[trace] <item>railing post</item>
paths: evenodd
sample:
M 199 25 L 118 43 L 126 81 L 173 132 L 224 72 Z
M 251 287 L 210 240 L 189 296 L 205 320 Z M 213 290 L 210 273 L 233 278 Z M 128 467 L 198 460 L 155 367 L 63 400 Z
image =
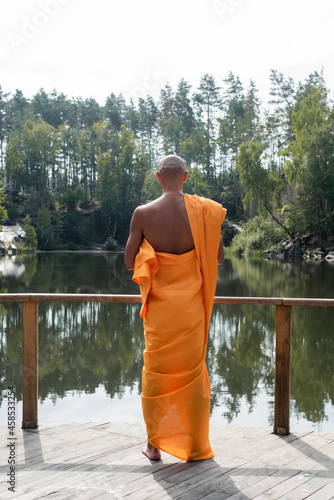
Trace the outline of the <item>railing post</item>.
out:
M 291 306 L 276 306 L 276 349 L 275 372 L 275 395 L 274 418 L 274 428 L 273 432 L 276 434 L 285 435 L 289 434 L 290 430 L 289 420 L 290 402 L 290 340 L 291 318 Z
M 38 301 L 27 301 L 23 303 L 23 408 L 22 429 L 38 427 Z

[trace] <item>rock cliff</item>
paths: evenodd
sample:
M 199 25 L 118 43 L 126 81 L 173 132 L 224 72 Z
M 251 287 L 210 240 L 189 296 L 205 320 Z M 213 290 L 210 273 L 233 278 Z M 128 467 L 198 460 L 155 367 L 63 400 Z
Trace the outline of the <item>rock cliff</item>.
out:
M 2 222 L 0 234 L 0 253 L 17 254 L 16 244 L 24 241 L 26 234 L 21 225 L 17 223 L 10 225 L 6 225 Z

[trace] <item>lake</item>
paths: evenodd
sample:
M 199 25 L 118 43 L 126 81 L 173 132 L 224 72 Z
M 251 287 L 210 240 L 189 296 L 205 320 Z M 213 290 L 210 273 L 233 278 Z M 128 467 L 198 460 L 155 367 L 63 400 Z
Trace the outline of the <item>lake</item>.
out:
M 144 343 L 142 321 L 139 316 L 140 304 L 62 303 L 39 303 L 39 422 L 81 421 L 142 422 L 140 395 L 142 362 Z M 258 306 L 216 305 L 213 310 L 208 343 L 207 362 L 211 385 L 211 424 L 256 427 L 272 426 L 274 413 L 275 335 L 275 306 Z M 334 308 L 292 307 L 291 393 L 291 430 L 306 429 L 334 433 Z M 46 292 L 55 293 L 110 293 L 139 294 L 139 287 L 131 280 L 132 272 L 125 270 L 122 253 L 39 253 L 33 256 L 3 257 L 0 261 L 0 289 L 2 293 Z M 232 258 L 226 258 L 218 273 L 216 295 L 239 296 L 334 298 L 334 263 L 301 261 L 287 262 Z M 0 305 L 0 424 L 7 424 L 7 386 L 16 386 L 17 402 L 17 421 L 20 426 L 22 414 L 22 304 L 4 303 Z

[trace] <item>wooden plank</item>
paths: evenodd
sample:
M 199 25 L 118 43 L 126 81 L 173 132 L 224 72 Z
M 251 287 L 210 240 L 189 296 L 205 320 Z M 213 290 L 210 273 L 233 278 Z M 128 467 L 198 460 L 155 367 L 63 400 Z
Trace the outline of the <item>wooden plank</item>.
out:
M 26 293 L 21 294 L 19 293 L 0 293 L 0 302 L 19 302 L 30 301 L 30 294 Z
M 171 498 L 176 499 L 188 497 L 192 500 L 197 500 L 206 497 L 223 485 L 225 491 L 226 485 L 235 484 L 231 481 L 230 476 L 234 471 L 246 466 L 247 462 L 239 458 L 225 456 L 224 458 L 220 455 L 214 465 L 208 464 L 207 470 L 202 467 L 194 467 L 192 473 L 189 477 L 173 476 L 170 481 L 166 481 L 165 485 L 166 493 L 165 498 Z M 229 487 L 229 496 L 233 493 Z
M 249 479 L 242 477 L 233 477 L 236 483 L 242 490 L 243 494 L 250 498 L 263 498 L 275 500 L 280 497 L 289 494 L 295 485 L 302 486 L 306 481 L 311 473 L 317 474 L 318 464 L 314 463 L 308 458 L 304 460 L 300 461 L 300 457 L 293 453 L 287 453 L 288 450 L 283 450 L 284 453 L 280 456 L 276 454 L 269 455 L 266 467 L 258 463 L 249 463 L 250 470 L 252 471 Z M 238 496 L 231 496 L 231 500 L 237 500 Z M 290 454 L 290 461 L 285 460 Z
M 278 469 L 276 465 L 269 471 L 263 468 L 262 464 L 258 463 L 259 458 L 266 454 L 270 460 L 278 455 L 277 450 L 287 445 L 283 440 L 272 434 L 266 429 L 237 429 L 239 430 L 232 438 L 231 443 L 228 443 L 226 439 L 220 439 L 220 445 L 217 449 L 218 453 L 213 460 L 218 463 L 219 467 L 204 476 L 201 475 L 201 470 L 197 471 L 197 477 L 200 481 L 197 480 L 178 484 L 177 486 L 166 489 L 166 494 L 160 498 L 168 498 L 167 494 L 176 499 L 181 498 L 187 494 L 192 500 L 196 500 L 202 498 L 229 498 L 235 495 L 236 499 L 240 493 L 239 484 L 245 484 L 245 487 L 258 481 L 263 475 L 272 474 Z M 235 464 L 237 460 L 241 463 L 229 470 L 224 465 L 224 457 L 228 457 L 228 465 Z
M 142 455 L 143 458 L 135 462 L 131 461 L 126 465 L 114 472 L 110 472 L 106 474 L 101 474 L 97 477 L 91 477 L 87 480 L 83 481 L 80 485 L 89 488 L 108 486 L 112 492 L 117 492 L 120 498 L 132 498 L 139 500 L 142 498 L 147 498 L 147 488 L 137 481 L 145 480 L 156 485 L 159 492 L 161 489 L 154 477 L 158 472 L 162 471 L 166 474 L 173 474 L 174 467 L 180 464 L 175 457 L 168 457 L 164 458 L 163 462 L 157 462 L 151 463 Z M 133 491 L 129 493 L 124 493 L 129 484 L 134 486 Z M 100 498 L 100 494 L 95 493 L 89 498 Z M 69 495 L 66 499 L 70 500 L 73 496 Z M 125 473 L 121 473 L 121 469 L 125 469 Z
M 28 302 L 23 302 L 23 389 L 23 409 L 22 428 L 38 428 L 38 302 L 32 301 Z
M 213 460 L 198 462 L 187 464 L 183 462 L 174 465 L 167 471 L 163 471 L 155 472 L 154 477 L 149 476 L 140 478 L 135 481 L 127 482 L 125 493 L 131 497 L 139 500 L 156 496 L 160 498 L 174 498 L 182 491 L 185 493 L 192 490 L 191 497 L 197 498 L 194 494 L 193 488 L 198 489 L 198 485 L 197 476 L 205 485 L 207 494 L 213 483 L 216 488 L 217 484 L 213 482 L 213 478 L 221 476 L 221 466 L 225 463 L 226 469 L 231 470 L 231 464 L 243 464 L 245 461 L 245 456 L 251 453 L 255 455 L 259 452 L 254 445 L 254 442 L 261 442 L 261 437 L 266 436 L 273 439 L 276 443 L 283 444 L 281 440 L 269 433 L 268 429 L 239 429 L 235 428 L 235 433 L 231 439 L 222 439 L 220 447 L 218 447 L 216 451 L 217 441 L 215 446 L 216 456 Z M 117 484 L 113 481 L 109 482 L 109 476 L 103 478 L 113 488 L 119 487 L 120 483 Z M 219 484 L 223 481 L 221 478 L 217 480 Z
M 240 494 L 244 495 L 244 498 L 255 498 L 259 500 L 269 499 L 276 500 L 279 498 L 292 498 L 290 499 L 304 498 L 309 495 L 299 495 L 303 490 L 308 489 L 307 485 L 309 476 L 313 476 L 318 474 L 317 465 L 313 463 L 313 470 L 310 466 L 310 460 L 308 460 L 308 467 L 299 470 L 292 462 L 292 468 L 286 467 L 275 470 L 274 459 L 273 462 L 273 467 L 263 468 L 258 464 L 249 463 L 247 472 L 241 475 L 239 469 L 236 470 L 236 474 L 231 473 L 230 482 L 226 482 L 223 486 L 224 493 L 228 492 L 228 499 L 233 500 L 240 499 Z M 212 500 L 222 498 L 221 491 L 222 487 L 219 484 L 215 491 L 204 497 L 208 500 Z M 334 479 L 318 478 L 320 484 L 324 484 Z M 231 494 L 236 487 L 239 491 L 237 493 Z
M 21 465 L 19 469 L 20 473 L 19 482 L 20 489 L 29 494 L 29 498 L 40 498 L 41 492 L 62 489 L 61 484 L 67 484 L 68 479 L 78 483 L 79 475 L 83 479 L 92 476 L 91 472 L 97 469 L 97 475 L 102 477 L 113 468 L 106 465 L 109 461 L 111 454 L 114 459 L 118 452 L 118 457 L 127 456 L 129 448 L 135 450 L 135 457 L 140 459 L 142 455 L 138 446 L 139 439 L 134 437 L 122 436 L 108 432 L 103 428 L 101 432 L 95 427 L 89 432 L 83 431 L 81 436 L 76 436 L 71 440 L 71 436 L 67 432 L 64 440 L 55 449 L 56 436 L 47 436 L 45 443 L 41 438 L 41 446 L 44 451 L 37 462 L 28 459 L 28 465 L 24 475 Z M 61 494 L 60 498 L 65 498 L 70 490 L 66 489 Z M 128 473 L 122 467 L 118 466 L 122 475 Z M 40 485 L 36 491 L 36 484 Z M 96 438 L 97 433 L 101 435 Z M 38 435 L 34 436 L 39 439 Z
M 174 457 L 168 457 L 165 463 L 157 462 L 151 465 L 147 459 L 142 455 L 138 446 L 133 448 L 133 453 L 128 449 L 123 449 L 123 458 L 117 460 L 114 453 L 102 457 L 103 462 L 97 466 L 93 464 L 95 468 L 87 470 L 82 474 L 82 465 L 76 466 L 70 470 L 70 474 L 62 477 L 58 474 L 57 484 L 61 489 L 59 495 L 55 494 L 53 498 L 69 499 L 73 498 L 75 489 L 77 492 L 85 490 L 90 493 L 89 498 L 100 498 L 101 492 L 106 486 L 108 490 L 121 492 L 125 484 L 135 480 L 138 476 L 142 477 L 168 467 L 168 462 L 174 462 Z M 52 476 L 52 483 L 54 478 Z
M 106 471 L 110 471 L 114 466 L 116 457 L 114 444 L 119 445 L 121 439 L 127 444 L 119 451 L 118 455 L 124 463 L 116 466 L 119 470 L 119 475 L 126 475 L 129 471 L 123 464 L 129 461 L 129 436 L 114 435 L 114 439 L 107 438 L 112 434 L 105 426 L 94 427 L 91 433 L 83 432 L 78 441 L 78 436 L 72 436 L 73 443 L 71 443 L 71 435 L 68 429 L 64 438 L 59 444 L 56 453 L 53 444 L 57 439 L 56 435 L 40 436 L 38 431 L 29 431 L 30 436 L 40 441 L 40 445 L 44 452 L 39 457 L 41 468 L 28 459 L 27 468 L 28 473 L 22 478 L 22 468 L 20 467 L 19 487 L 24 487 L 30 498 L 40 498 L 44 491 L 48 493 L 59 486 L 64 480 L 64 476 L 78 482 L 79 478 L 84 479 L 89 473 L 90 482 L 96 485 L 96 481 L 92 477 L 91 470 L 97 467 L 100 478 L 104 485 Z M 137 460 L 141 461 L 143 469 L 152 471 L 157 468 L 152 468 L 147 460 L 140 452 L 140 447 L 136 444 L 133 448 L 131 461 Z M 59 498 L 63 498 L 63 493 L 70 496 L 73 489 L 67 489 L 60 494 Z M 95 436 L 99 428 L 102 439 L 96 440 Z M 74 449 L 73 444 L 79 446 L 79 453 Z M 156 467 L 163 468 L 165 464 L 157 463 Z M 57 465 L 55 461 L 58 457 L 62 459 Z M 90 444 L 94 433 L 94 445 Z M 108 463 L 111 457 L 112 465 L 103 465 Z M 24 484 L 28 478 L 30 484 Z M 75 460 L 74 465 L 68 460 Z M 81 453 L 83 449 L 87 456 Z M 139 443 L 138 437 L 134 440 Z M 114 469 L 111 475 L 115 476 Z M 69 483 L 65 478 L 65 484 Z M 36 484 L 39 485 L 36 491 Z M 100 496 L 101 491 L 97 490 Z M 113 428 L 110 424 L 109 429 Z M 88 467 L 84 466 L 87 462 Z
M 37 445 L 33 447 L 34 443 L 24 444 L 26 464 L 19 467 L 23 472 L 25 467 L 29 468 L 34 463 L 38 463 L 41 453 L 43 457 L 41 468 L 52 464 L 52 468 L 55 469 L 56 460 L 61 457 L 60 465 L 71 460 L 83 460 L 86 455 L 89 459 L 94 459 L 94 449 L 98 450 L 98 456 L 103 452 L 104 445 L 109 454 L 111 448 L 114 452 L 124 447 L 140 443 L 142 441 L 137 437 L 121 436 L 117 434 L 102 432 L 95 428 L 83 429 L 79 432 L 63 432 L 59 435 L 51 436 L 36 436 Z M 126 443 L 123 447 L 123 442 Z
M 35 434 L 32 441 L 30 438 L 26 443 L 25 435 L 20 444 L 23 448 L 23 453 L 20 453 L 17 462 L 20 469 L 21 480 L 25 472 L 33 467 L 35 471 L 41 470 L 45 467 L 50 466 L 54 469 L 54 461 L 57 457 L 61 458 L 60 463 L 65 462 L 67 456 L 72 454 L 75 458 L 77 454 L 77 448 L 87 449 L 90 439 L 94 439 L 93 443 L 97 442 L 96 433 L 92 435 L 83 429 L 79 440 L 78 435 L 73 430 L 71 434 L 67 432 L 52 436 L 48 435 L 43 436 Z M 106 439 L 104 435 L 100 444 Z M 90 447 L 92 455 L 93 450 Z M 117 435 L 113 438 L 117 439 Z
M 47 440 L 50 444 L 54 440 L 58 443 L 62 441 L 62 437 L 67 435 L 66 433 L 74 439 L 76 438 L 76 433 L 83 431 L 88 430 L 92 427 L 92 423 L 78 423 L 76 424 L 57 424 L 51 428 L 50 428 L 44 424 L 41 429 L 29 429 L 21 430 L 21 435 L 18 434 L 19 438 L 24 449 L 24 460 L 27 460 L 41 451 L 41 440 Z M 19 456 L 18 460 L 21 461 L 23 460 L 22 456 Z
M 153 477 L 143 477 L 134 482 L 128 483 L 123 491 L 125 494 L 130 495 L 139 500 L 147 498 L 156 495 L 160 498 L 174 498 L 183 492 L 184 494 L 194 488 L 197 490 L 199 485 L 204 481 L 208 489 L 214 478 L 221 475 L 221 466 L 224 465 L 224 471 L 227 472 L 240 465 L 245 463 L 245 451 L 233 455 L 236 450 L 236 444 L 240 439 L 240 434 L 245 437 L 244 448 L 246 448 L 246 441 L 250 451 L 254 446 L 255 436 L 259 436 L 265 433 L 268 435 L 268 430 L 260 429 L 252 429 L 251 438 L 247 439 L 250 434 L 249 429 L 236 429 L 236 432 L 230 440 L 226 439 L 222 439 L 223 446 L 218 447 L 215 441 L 215 446 L 216 456 L 211 460 L 189 463 L 181 462 L 180 464 L 174 465 L 167 471 L 160 471 L 155 473 Z M 191 498 L 197 498 L 193 490 Z M 168 496 L 163 495 L 165 490 Z M 142 492 L 146 492 L 144 496 Z
M 256 498 L 256 500 L 276 500 L 290 498 L 288 499 L 300 498 L 299 494 L 306 490 L 305 484 L 309 480 L 310 476 L 314 474 L 312 468 L 305 468 L 292 475 L 290 475 L 288 470 L 286 475 L 282 477 L 282 471 L 276 475 L 276 479 L 278 476 L 281 480 L 276 485 L 272 485 L 267 483 L 265 484 L 266 488 L 265 491 L 258 491 L 250 498 Z M 311 494 L 304 492 L 301 498 L 306 498 Z M 251 494 L 246 488 L 245 493 Z M 321 499 L 326 500 L 326 498 Z
M 37 429 L 27 431 L 17 429 L 18 489 L 14 497 L 22 500 L 36 500 L 42 498 L 53 498 L 57 500 L 115 498 L 127 498 L 137 500 L 162 499 L 202 499 L 211 500 L 227 498 L 232 500 L 251 499 L 306 498 L 327 500 L 334 494 L 334 435 L 302 431 L 282 437 L 270 433 L 268 429 L 228 428 L 211 428 L 211 436 L 217 456 L 211 460 L 187 463 L 163 453 L 163 461 L 151 462 L 141 454 L 141 447 L 144 443 L 142 425 L 99 423 L 80 424 L 42 425 Z M 1 464 L 6 464 L 7 449 L 1 445 L 0 450 Z M 0 497 L 4 500 L 13 497 L 13 493 L 0 490 Z M 6 436 L 6 426 L 0 427 L 0 435 Z M 7 473 L 6 465 L 0 465 L 0 471 Z M 311 495 L 301 490 L 313 491 Z
M 141 303 L 141 295 L 113 294 L 67 294 L 45 293 L 5 293 L 0 295 L 0 302 L 26 302 L 33 301 L 38 302 L 42 301 L 57 302 L 61 301 L 78 302 L 116 302 Z M 214 296 L 214 304 L 225 304 L 238 305 L 242 304 L 253 305 L 270 305 L 301 306 L 317 306 L 334 307 L 334 299 L 310 298 L 291 298 L 269 297 L 249 297 L 223 296 Z
M 334 481 L 333 477 L 319 477 L 315 472 L 311 478 L 305 481 L 302 485 L 300 484 L 295 488 L 290 490 L 289 495 L 295 500 L 301 500 L 308 497 L 312 498 L 313 494 L 320 493 L 322 489 L 322 494 L 321 498 L 323 499 L 324 487 L 325 487 L 331 484 L 332 489 L 331 491 L 333 499 L 334 493 Z
M 267 297 L 231 297 L 223 296 L 225 297 L 215 296 L 214 301 L 215 304 L 230 304 L 234 305 L 238 304 L 251 305 L 283 305 L 283 298 Z M 333 302 L 334 304 L 334 299 Z
M 137 477 L 146 476 L 159 469 L 166 468 L 169 462 L 175 463 L 175 461 L 179 462 L 179 460 L 169 456 L 162 462 L 158 462 L 152 465 L 147 459 L 147 458 L 142 455 L 140 450 L 142 445 L 145 445 L 143 440 L 140 445 L 136 447 L 136 451 L 131 460 L 135 464 L 125 468 L 120 464 L 118 465 L 119 471 L 115 475 L 114 466 L 114 457 L 112 457 L 113 461 L 108 468 L 110 472 L 106 475 L 106 468 L 102 466 L 102 468 L 98 467 L 99 471 L 100 479 L 103 485 L 110 477 L 114 483 L 114 481 L 118 481 L 121 485 L 129 481 L 134 481 Z M 88 483 L 98 486 L 97 478 L 92 479 L 92 474 L 87 477 L 86 473 L 84 482 L 86 488 L 88 477 L 89 479 Z M 69 472 L 68 477 L 72 479 L 73 468 Z M 71 465 L 67 460 L 68 453 L 66 452 L 65 460 L 69 466 Z M 77 484 L 80 478 L 73 474 Z M 124 452 L 125 457 L 129 456 L 126 449 Z M 123 437 L 127 442 L 129 438 L 127 435 Z M 73 491 L 69 495 L 69 499 L 73 495 Z M 58 498 L 63 498 L 63 492 Z M 126 478 L 121 478 L 121 476 L 129 476 Z M 87 447 L 89 452 L 91 448 L 90 446 Z M 77 462 L 82 462 L 82 457 Z M 115 479 L 118 475 L 121 479 Z M 113 443 L 109 443 L 111 448 Z M 43 460 L 47 460 L 45 456 Z M 117 435 L 118 439 L 121 437 Z M 106 440 L 106 447 L 108 445 Z M 55 499 L 54 495 L 52 495 Z
M 282 452 L 286 462 L 291 460 L 291 452 L 287 447 L 287 443 L 291 441 L 292 435 L 286 437 L 284 440 L 272 434 L 265 433 L 261 434 L 256 432 L 253 436 L 253 430 L 248 429 L 248 434 L 243 434 L 246 429 L 242 429 L 240 433 L 234 436 L 234 449 L 225 449 L 225 441 L 221 439 L 221 444 L 217 458 L 220 468 L 215 470 L 215 474 L 206 474 L 198 484 L 191 482 L 185 484 L 181 483 L 174 487 L 166 489 L 166 494 L 160 497 L 161 499 L 168 498 L 168 494 L 173 498 L 183 498 L 182 493 L 186 496 L 186 492 L 192 500 L 203 498 L 212 500 L 216 498 L 240 498 L 240 491 L 244 492 L 244 488 L 256 484 L 253 493 L 255 497 L 258 493 L 262 486 L 264 477 L 270 476 L 278 471 L 279 454 Z M 227 471 L 222 467 L 221 456 L 232 455 L 228 462 L 232 464 L 234 460 L 243 458 L 248 460 L 245 464 L 237 467 L 231 471 Z M 274 479 L 274 483 L 284 481 L 284 477 L 280 476 Z M 299 471 L 293 470 L 289 474 L 295 474 Z M 199 470 L 196 475 L 201 478 Z M 252 496 L 247 496 L 247 498 L 252 498 Z M 181 493 L 180 497 L 177 493 Z
M 105 484 L 105 475 L 111 471 L 112 467 L 108 465 L 109 455 L 101 455 L 100 458 L 96 452 L 94 461 L 83 462 L 79 461 L 73 464 L 67 463 L 61 468 L 53 469 L 45 469 L 40 473 L 31 481 L 23 486 L 20 481 L 20 487 L 24 486 L 25 491 L 30 493 L 34 491 L 36 482 L 41 486 L 45 486 L 49 487 L 55 492 L 60 492 L 54 494 L 53 498 L 71 498 L 71 492 L 74 486 L 79 486 L 83 489 L 88 489 L 95 486 Z M 123 476 L 123 481 L 127 481 L 127 467 L 119 465 L 113 472 L 114 475 Z M 123 456 L 127 455 L 127 449 L 123 447 Z M 36 494 L 36 499 L 40 496 Z M 97 457 L 100 461 L 98 464 Z
M 283 298 L 283 305 L 290 306 L 316 306 L 333 307 L 334 305 L 334 299 L 312 298 Z
M 286 464 L 293 462 L 291 452 L 285 444 L 282 447 L 266 451 L 265 453 L 262 453 L 262 445 L 258 452 L 258 456 L 247 463 L 247 470 L 241 474 L 242 471 L 238 470 L 231 477 L 235 484 L 247 498 L 253 498 L 265 492 L 270 488 L 287 480 L 287 478 L 292 477 L 299 473 L 299 470 L 294 467 L 289 468 Z M 239 492 L 231 495 L 231 500 L 237 500 L 239 496 Z
M 276 306 L 276 346 L 275 369 L 275 393 L 274 416 L 274 434 L 289 434 L 290 430 L 289 418 L 290 402 L 290 340 L 291 318 L 291 306 Z
M 71 498 L 72 486 L 80 484 L 87 489 L 92 486 L 103 485 L 106 481 L 106 475 L 112 472 L 113 476 L 118 476 L 123 477 L 121 483 L 127 482 L 128 468 L 118 464 L 114 469 L 110 462 L 115 454 L 115 449 L 111 454 L 106 445 L 103 450 L 100 442 L 100 447 L 88 445 L 91 452 L 76 458 L 71 457 L 70 461 L 67 454 L 64 458 L 58 456 L 59 462 L 50 462 L 46 461 L 43 468 L 36 470 L 36 467 L 30 468 L 30 474 L 26 474 L 23 478 L 19 475 L 19 486 L 25 493 L 29 493 L 29 498 L 40 498 L 40 492 L 36 490 L 36 483 L 41 487 L 47 487 L 47 491 L 51 490 L 60 494 L 54 494 L 54 498 Z M 127 456 L 130 446 L 134 449 L 133 443 L 126 442 L 119 443 L 119 456 Z M 135 458 L 141 459 L 137 444 L 136 449 Z
M 81 302 L 97 302 L 136 303 L 141 303 L 141 295 L 110 294 L 51 294 L 47 293 L 43 294 L 35 294 L 30 294 L 30 300 L 34 300 L 40 302 L 48 301 L 52 301 Z
M 63 439 L 56 442 L 49 439 L 40 441 L 35 449 L 31 450 L 29 453 L 25 452 L 25 463 L 19 466 L 22 473 L 27 470 L 34 464 L 36 470 L 41 470 L 50 466 L 56 471 L 56 464 L 59 463 L 59 467 L 62 468 L 62 464 L 68 462 L 79 459 L 83 461 L 86 456 L 88 460 L 94 458 L 94 450 L 97 450 L 97 456 L 102 455 L 104 449 L 103 446 L 108 441 L 111 447 L 114 441 L 118 444 L 114 448 L 115 451 L 122 441 L 118 436 L 109 436 L 107 441 L 106 436 L 91 435 L 87 431 L 86 436 L 82 436 L 80 440 L 76 439 L 72 441 L 68 439 Z M 138 443 L 138 438 L 127 438 L 129 443 L 135 444 Z M 47 450 L 44 445 L 45 441 L 47 444 Z
M 109 428 L 109 429 L 112 433 L 119 434 L 123 436 L 140 437 L 144 440 L 146 435 L 146 427 L 144 423 L 133 423 L 130 425 L 127 423 L 110 423 L 110 422 L 106 424 Z
M 317 491 L 314 493 L 309 494 L 308 498 L 311 500 L 333 500 L 334 494 L 334 482 L 333 479 L 330 483 L 322 487 Z
M 239 435 L 241 431 L 242 433 L 242 428 L 235 427 L 229 426 L 224 427 L 210 426 L 210 444 L 211 442 L 213 448 L 215 448 L 215 444 L 218 440 L 219 443 L 224 438 L 224 442 L 235 438 L 233 437 L 237 434 Z M 250 430 L 246 428 L 244 429 L 245 433 Z M 272 430 L 268 430 L 269 433 Z
M 286 449 L 286 455 L 290 459 L 283 461 L 277 458 L 275 453 L 271 459 L 278 464 L 279 470 L 269 478 L 264 479 L 261 483 L 261 489 L 256 484 L 254 488 L 246 488 L 243 492 L 251 498 L 255 498 L 258 500 L 276 500 L 279 498 L 295 498 L 295 493 L 298 497 L 298 490 L 307 489 L 303 487 L 311 478 L 320 475 L 326 476 L 327 471 L 323 468 L 327 465 L 332 466 L 332 470 L 331 474 L 333 477 L 333 461 L 326 454 L 331 451 L 332 441 L 326 436 L 315 434 L 309 434 L 300 440 L 294 441 L 292 446 Z M 321 456 L 321 465 L 316 459 Z M 309 445 L 312 444 L 312 449 Z
M 262 494 L 266 494 L 267 490 L 272 487 L 283 482 L 288 478 L 298 474 L 298 471 L 290 470 L 292 471 L 287 470 L 286 474 L 283 478 L 279 469 L 271 468 L 267 469 L 259 467 L 252 471 L 252 470 L 246 475 L 242 477 L 232 476 L 236 486 L 246 498 L 255 498 Z M 240 497 L 240 492 L 230 495 L 230 500 L 238 500 Z M 212 500 L 209 495 L 208 499 Z

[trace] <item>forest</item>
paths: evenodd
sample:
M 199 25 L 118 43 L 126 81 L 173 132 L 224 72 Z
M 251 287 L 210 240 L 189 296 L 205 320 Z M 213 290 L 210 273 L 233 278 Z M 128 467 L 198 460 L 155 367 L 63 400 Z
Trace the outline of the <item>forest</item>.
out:
M 177 154 L 183 157 L 190 173 L 184 191 L 210 197 L 228 209 L 227 219 L 223 226 L 225 244 L 243 250 L 261 250 L 300 235 L 317 235 L 321 243 L 334 240 L 334 110 L 322 73 L 315 71 L 302 82 L 297 82 L 275 70 L 271 70 L 269 102 L 261 102 L 254 80 L 245 89 L 239 77 L 230 72 L 221 83 L 212 75 L 204 74 L 196 88 L 182 78 L 175 90 L 167 83 L 156 100 L 151 96 L 127 101 L 122 94 L 110 93 L 103 106 L 93 98 L 70 98 L 54 89 L 49 95 L 42 89 L 29 100 L 20 90 L 6 93 L 0 86 L 0 167 L 2 179 L 0 198 L 0 218 L 23 222 L 30 235 L 27 244 L 43 249 L 88 247 L 94 243 L 104 244 L 106 249 L 114 249 L 125 244 L 134 207 L 160 196 L 162 190 L 155 178 L 156 167 L 161 157 L 167 154 Z M 94 230 L 84 228 L 82 213 L 94 212 Z M 232 240 L 231 222 L 236 223 L 245 230 Z

